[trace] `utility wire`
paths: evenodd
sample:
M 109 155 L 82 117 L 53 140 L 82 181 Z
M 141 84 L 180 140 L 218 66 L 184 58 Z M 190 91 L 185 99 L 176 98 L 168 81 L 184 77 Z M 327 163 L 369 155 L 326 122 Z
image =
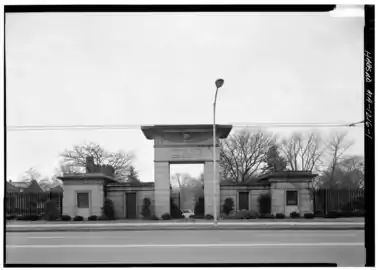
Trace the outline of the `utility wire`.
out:
M 36 125 L 32 126 L 7 126 L 7 131 L 26 131 L 41 130 L 45 131 L 52 130 L 140 130 L 143 125 L 60 125 L 53 126 L 43 125 Z M 364 127 L 358 124 L 364 124 L 364 121 L 360 121 L 358 122 L 329 123 L 230 123 L 235 128 L 261 128 L 284 127 L 327 127 L 331 128 L 344 127 L 357 127 Z

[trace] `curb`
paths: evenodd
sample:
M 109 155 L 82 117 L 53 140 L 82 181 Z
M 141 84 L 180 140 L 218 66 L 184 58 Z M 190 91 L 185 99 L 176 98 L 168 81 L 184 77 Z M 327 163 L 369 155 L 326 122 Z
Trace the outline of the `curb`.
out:
M 330 226 L 326 224 L 311 226 L 304 226 L 301 224 L 295 224 L 283 226 L 272 225 L 250 226 L 234 226 L 217 224 L 217 226 L 211 225 L 186 225 L 176 226 L 172 225 L 162 226 L 137 226 L 133 225 L 112 227 L 106 226 L 86 226 L 66 227 L 62 226 L 54 227 L 33 227 L 27 226 L 7 227 L 5 232 L 74 232 L 103 231 L 150 231 L 189 230 L 364 230 L 364 224 L 336 225 Z

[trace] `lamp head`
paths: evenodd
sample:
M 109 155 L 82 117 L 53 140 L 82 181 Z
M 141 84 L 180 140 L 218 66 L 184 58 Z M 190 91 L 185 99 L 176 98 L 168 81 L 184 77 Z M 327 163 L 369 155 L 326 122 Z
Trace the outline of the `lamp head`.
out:
M 222 79 L 217 79 L 215 83 L 217 88 L 219 88 L 223 86 L 224 82 L 224 80 Z

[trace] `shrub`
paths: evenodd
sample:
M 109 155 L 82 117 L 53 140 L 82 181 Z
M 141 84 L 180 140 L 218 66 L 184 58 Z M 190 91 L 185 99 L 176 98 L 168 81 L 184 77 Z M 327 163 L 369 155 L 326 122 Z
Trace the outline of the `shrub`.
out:
M 300 213 L 296 212 L 291 212 L 290 215 L 291 218 L 299 218 L 300 217 Z
M 109 220 L 109 219 L 106 215 L 102 215 L 97 219 L 103 221 Z
M 244 210 L 242 210 L 235 212 L 235 218 L 238 219 L 243 219 L 248 215 L 248 211 L 243 209 Z
M 247 219 L 256 219 L 258 215 L 257 214 L 256 212 L 252 211 L 248 211 L 245 217 Z
M 37 221 L 39 219 L 38 216 L 39 215 L 27 215 L 25 216 L 20 216 L 16 218 L 16 220 L 23 221 Z
M 208 215 L 205 215 L 205 219 L 209 220 L 214 219 L 214 216 L 210 214 L 206 214 Z
M 184 218 L 184 215 L 183 217 L 182 212 L 179 208 L 174 202 L 172 198 L 171 200 L 170 209 L 171 217 L 174 218 Z
M 232 211 L 234 207 L 234 203 L 232 198 L 226 198 L 224 203 L 223 206 L 223 211 L 227 216 Z
M 113 202 L 110 199 L 106 198 L 104 202 L 104 205 L 102 209 L 102 215 L 107 217 L 109 221 L 110 220 L 115 220 L 115 214 Z
M 10 215 L 6 216 L 7 221 L 8 220 L 12 220 L 16 218 L 17 217 L 13 215 Z
M 204 215 L 202 214 L 194 214 L 196 215 L 191 215 L 190 218 L 197 219 L 203 219 L 204 217 Z
M 325 218 L 337 218 L 341 216 L 341 213 L 337 211 L 333 210 L 331 211 L 330 211 L 326 214 Z
M 59 211 L 56 206 L 56 202 L 53 200 L 47 200 L 45 204 L 45 219 L 49 221 L 53 221 L 58 219 L 60 215 Z
M 159 218 L 154 214 L 150 216 L 149 219 L 150 220 L 159 220 Z
M 365 215 L 365 211 L 363 210 L 356 210 L 358 211 L 354 211 L 353 214 L 354 217 L 364 217 Z
M 38 215 L 30 215 L 29 218 L 30 221 L 37 221 L 39 219 Z
M 204 211 L 205 207 L 204 203 L 204 199 L 203 197 L 199 197 L 196 203 L 195 207 L 194 212 L 197 217 L 197 215 L 200 216 L 204 216 Z
M 62 215 L 61 218 L 62 221 L 70 221 L 71 220 L 71 216 L 67 215 Z
M 164 213 L 161 217 L 161 219 L 166 220 L 172 219 L 171 218 L 171 217 L 169 213 Z
M 285 217 L 286 216 L 282 213 L 276 213 L 276 218 L 279 219 L 284 219 Z
M 150 199 L 146 197 L 146 198 L 143 199 L 143 205 L 141 214 L 144 219 L 148 219 L 151 215 L 151 212 L 150 207 L 151 203 Z
M 261 194 L 258 199 L 259 203 L 259 213 L 262 214 L 267 214 L 271 213 L 271 196 L 268 192 L 268 194 Z
M 342 217 L 353 217 L 354 215 L 353 211 L 349 210 L 343 210 L 339 212 L 341 218 Z
M 272 214 L 261 214 L 260 213 L 259 218 L 263 218 L 272 219 L 274 218 L 274 215 Z
M 324 212 L 322 211 L 315 211 L 314 216 L 317 217 L 324 217 Z
M 351 203 L 352 209 L 359 210 L 364 210 L 365 208 L 365 202 L 364 197 L 358 197 L 351 201 Z
M 88 217 L 88 220 L 91 221 L 95 221 L 99 218 L 95 215 L 92 215 Z
M 82 221 L 85 219 L 81 216 L 75 216 L 73 219 L 73 221 Z
M 309 219 L 310 219 L 314 218 L 314 214 L 312 213 L 305 213 L 304 216 L 304 218 Z

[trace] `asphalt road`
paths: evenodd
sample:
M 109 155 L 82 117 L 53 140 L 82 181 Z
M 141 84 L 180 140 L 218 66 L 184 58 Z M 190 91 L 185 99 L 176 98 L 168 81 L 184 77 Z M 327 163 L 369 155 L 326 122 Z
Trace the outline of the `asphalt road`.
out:
M 6 233 L 6 263 L 51 264 L 78 263 L 94 264 L 127 263 L 134 264 L 145 263 L 248 263 L 336 263 L 340 266 L 365 266 L 364 230 L 348 231 L 300 231 L 296 230 L 286 231 L 263 230 L 255 231 L 131 231 L 97 232 L 52 232 L 30 233 Z

